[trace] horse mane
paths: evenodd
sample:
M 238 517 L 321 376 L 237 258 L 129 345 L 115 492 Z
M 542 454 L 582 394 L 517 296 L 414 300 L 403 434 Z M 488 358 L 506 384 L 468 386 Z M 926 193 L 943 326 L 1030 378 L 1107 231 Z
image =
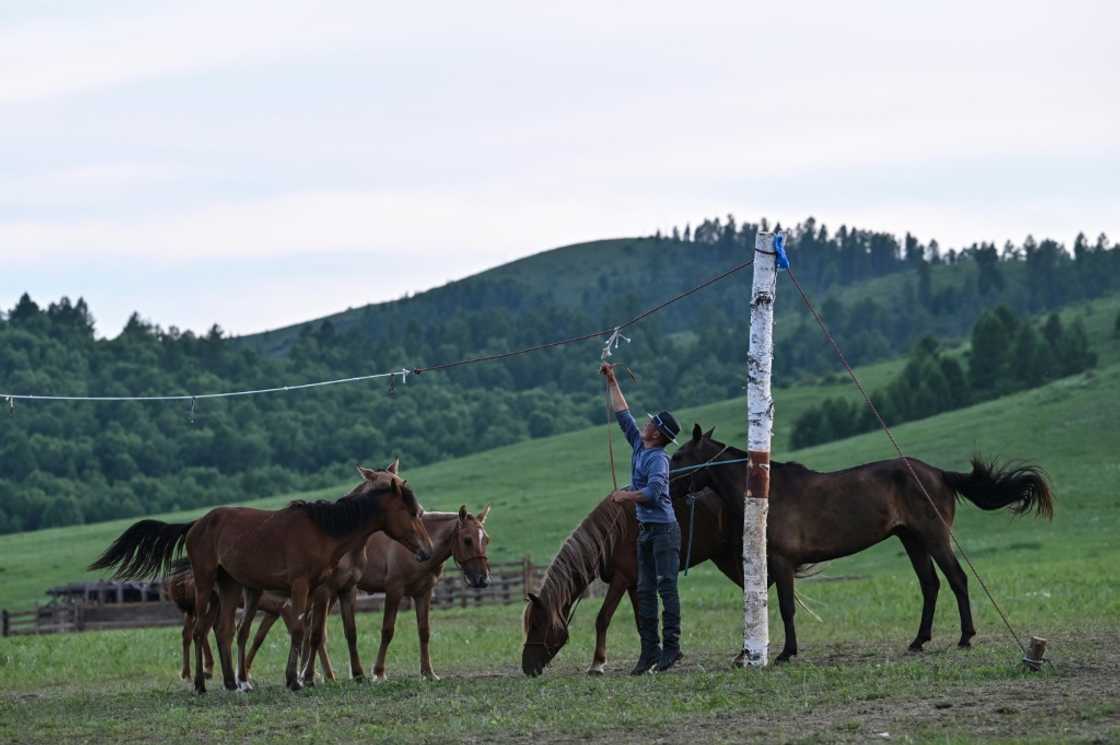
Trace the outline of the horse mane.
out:
M 392 490 L 392 486 L 370 487 L 361 484 L 347 495 L 335 501 L 323 500 L 308 501 L 300 500 L 293 500 L 286 509 L 302 511 L 321 529 L 331 537 L 342 538 L 352 534 L 376 515 L 381 509 L 381 497 Z M 413 509 L 418 509 L 418 504 L 412 490 L 402 482 L 400 488 L 406 505 Z
M 564 610 L 579 597 L 589 584 L 598 577 L 605 558 L 611 555 L 622 533 L 623 522 L 620 513 L 624 508 L 611 502 L 609 498 L 600 502 L 568 536 L 546 570 L 537 593 L 541 602 L 553 615 L 554 621 L 559 619 Z

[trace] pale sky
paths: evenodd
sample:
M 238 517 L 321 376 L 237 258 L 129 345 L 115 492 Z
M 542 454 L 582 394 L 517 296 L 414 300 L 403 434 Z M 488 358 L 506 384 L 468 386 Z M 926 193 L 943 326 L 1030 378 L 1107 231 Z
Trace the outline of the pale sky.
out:
M 537 251 L 596 238 L 643 235 L 732 211 L 740 221 L 765 217 L 790 223 L 812 215 L 834 228 L 844 223 L 937 239 L 944 247 L 1045 235 L 1070 243 L 1078 231 L 1120 238 L 1120 59 L 1115 51 L 1120 5 L 1107 2 L 902 3 L 898 2 L 290 3 L 12 2 L 0 5 L 0 308 L 9 309 L 24 290 L 44 304 L 63 295 L 88 299 L 102 335 L 115 336 L 133 309 L 160 325 L 203 330 L 216 321 L 234 334 L 264 330 L 425 289 Z

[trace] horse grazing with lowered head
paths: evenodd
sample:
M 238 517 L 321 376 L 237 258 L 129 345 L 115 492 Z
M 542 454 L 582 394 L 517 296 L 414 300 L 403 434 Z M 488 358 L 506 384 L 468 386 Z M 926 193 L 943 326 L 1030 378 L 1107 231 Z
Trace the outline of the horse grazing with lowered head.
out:
M 363 481 L 338 501 L 295 502 L 276 511 L 237 507 L 214 509 L 195 522 L 176 524 L 144 519 L 129 527 L 89 568 L 95 570 L 117 566 L 114 577 L 131 579 L 164 573 L 176 553 L 184 546 L 191 563 L 196 588 L 195 657 L 195 691 L 206 692 L 201 654 L 213 592 L 217 587 L 219 614 L 216 631 L 225 688 L 251 690 L 245 671 L 246 641 L 263 591 L 270 591 L 290 599 L 293 620 L 285 684 L 294 691 L 302 687 L 296 671 L 304 636 L 308 600 L 344 556 L 365 545 L 369 535 L 382 530 L 414 552 L 418 561 L 428 560 L 433 546 L 421 520 L 422 508 L 406 482 L 387 470 L 376 471 L 359 466 Z M 245 620 L 238 631 L 238 676 L 234 676 L 231 647 L 238 597 L 245 590 Z
M 420 646 L 420 675 L 429 680 L 439 680 L 432 667 L 429 647 L 430 637 L 430 610 L 434 590 L 441 576 L 444 564 L 450 558 L 458 565 L 468 585 L 475 588 L 483 588 L 489 585 L 490 570 L 486 549 L 490 539 L 484 527 L 490 509 L 488 505 L 476 516 L 468 512 L 464 504 L 458 512 L 425 512 L 423 521 L 433 543 L 433 554 L 428 561 L 418 562 L 399 544 L 375 533 L 368 540 L 359 579 L 353 587 L 345 588 L 346 593 L 360 590 L 369 593 L 384 593 L 385 599 L 380 645 L 373 671 L 375 681 L 384 681 L 386 674 L 386 660 L 388 648 L 394 636 L 397 614 L 403 597 L 411 598 L 415 609 Z M 324 632 L 319 649 L 319 658 L 324 664 L 326 677 L 333 679 Z M 258 641 L 277 618 L 267 613 L 257 633 Z M 255 641 L 246 666 L 251 669 L 253 655 L 260 642 Z M 351 649 L 352 658 L 357 656 L 357 649 Z
M 932 637 L 932 622 L 939 585 L 934 564 L 944 573 L 957 599 L 961 620 L 960 646 L 967 647 L 975 634 L 967 591 L 967 579 L 952 551 L 949 535 L 957 499 L 964 497 L 986 511 L 1007 507 L 1020 514 L 1032 511 L 1047 519 L 1053 515 L 1053 495 L 1044 473 L 1034 465 L 1001 468 L 974 458 L 971 473 L 948 472 L 908 458 L 931 497 L 928 501 L 901 459 L 866 464 L 834 473 L 817 473 L 795 463 L 771 462 L 768 532 L 768 583 L 776 584 L 786 637 L 778 662 L 788 661 L 796 652 L 794 577 L 802 566 L 856 553 L 895 535 L 901 540 L 917 575 L 924 600 L 919 630 L 909 649 L 918 652 Z M 529 675 L 539 674 L 566 641 L 572 601 L 596 575 L 611 584 L 598 619 L 596 654 L 590 673 L 601 673 L 605 655 L 605 631 L 618 601 L 612 591 L 618 582 L 625 582 L 636 612 L 636 575 L 627 574 L 634 561 L 636 529 L 632 515 L 613 523 L 603 517 L 612 507 L 605 500 L 573 532 L 547 572 L 539 594 L 530 596 L 524 619 L 526 637 L 522 669 Z M 694 468 L 671 481 L 671 495 L 683 536 L 689 536 L 688 496 L 698 497 L 696 525 L 692 548 L 692 565 L 710 558 L 727 577 L 742 587 L 742 524 L 747 452 L 722 444 L 696 425 L 689 440 L 672 455 L 672 470 Z M 683 569 L 688 539 L 681 546 Z

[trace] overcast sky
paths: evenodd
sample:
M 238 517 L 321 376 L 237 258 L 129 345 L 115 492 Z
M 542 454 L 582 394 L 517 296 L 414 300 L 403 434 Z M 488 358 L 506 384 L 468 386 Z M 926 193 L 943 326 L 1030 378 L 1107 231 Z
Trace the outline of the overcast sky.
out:
M 263 330 L 432 287 L 524 255 L 582 240 L 644 234 L 720 214 L 794 222 L 811 214 L 832 227 L 845 223 L 938 239 L 943 247 L 1044 235 L 1071 242 L 1078 230 L 1120 238 L 1120 64 L 1115 50 L 1120 4 L 1106 2 L 896 3 L 379 3 L 156 3 L 3 3 L 0 15 L 0 308 L 8 309 L 25 290 L 43 304 L 64 295 L 88 299 L 102 335 L 115 336 L 133 309 L 160 325 L 203 330 L 215 321 L 236 334 Z

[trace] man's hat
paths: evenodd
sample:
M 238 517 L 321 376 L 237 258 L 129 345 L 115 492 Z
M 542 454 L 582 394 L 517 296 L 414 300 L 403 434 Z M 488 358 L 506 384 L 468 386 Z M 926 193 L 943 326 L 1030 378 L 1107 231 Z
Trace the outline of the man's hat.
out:
M 671 413 L 667 411 L 662 411 L 656 415 L 647 413 L 647 415 L 654 423 L 657 428 L 668 440 L 674 444 L 678 444 L 676 440 L 676 436 L 680 431 L 680 427 L 678 423 Z

